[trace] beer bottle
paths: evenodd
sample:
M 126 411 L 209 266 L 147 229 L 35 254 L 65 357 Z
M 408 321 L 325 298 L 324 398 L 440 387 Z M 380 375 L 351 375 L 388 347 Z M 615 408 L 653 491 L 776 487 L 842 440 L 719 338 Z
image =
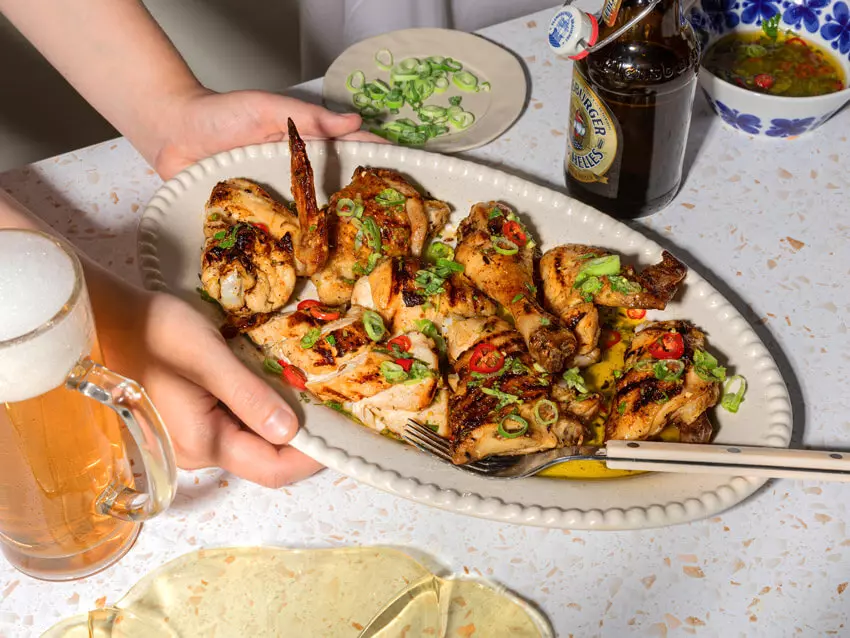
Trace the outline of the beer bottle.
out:
M 634 218 L 650 214 L 669 204 L 679 189 L 699 64 L 699 44 L 683 11 L 683 0 L 606 0 L 598 20 L 570 6 L 562 7 L 552 20 L 549 32 L 549 44 L 558 54 L 574 60 L 565 169 L 567 188 L 570 195 L 617 218 Z

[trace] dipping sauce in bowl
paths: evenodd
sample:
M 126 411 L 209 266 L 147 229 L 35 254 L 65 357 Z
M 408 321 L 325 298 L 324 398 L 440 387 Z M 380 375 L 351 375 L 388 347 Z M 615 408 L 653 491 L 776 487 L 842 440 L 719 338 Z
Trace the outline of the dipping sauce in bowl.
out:
M 809 97 L 823 95 L 842 90 L 846 87 L 846 78 L 839 62 L 834 55 L 816 44 L 791 32 L 774 33 L 772 37 L 764 32 L 732 32 L 722 37 L 709 48 L 702 63 L 704 67 L 721 79 L 746 89 L 766 94 L 789 97 Z

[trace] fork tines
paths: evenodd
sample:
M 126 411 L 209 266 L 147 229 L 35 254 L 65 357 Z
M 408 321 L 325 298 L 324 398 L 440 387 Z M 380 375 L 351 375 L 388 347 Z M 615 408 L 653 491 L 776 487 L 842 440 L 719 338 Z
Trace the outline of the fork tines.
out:
M 429 453 L 443 461 L 451 464 L 456 468 L 478 473 L 492 473 L 510 464 L 509 458 L 503 457 L 490 457 L 464 465 L 455 465 L 452 461 L 450 442 L 436 434 L 431 428 L 414 420 L 409 420 L 404 430 L 403 437 L 421 450 Z

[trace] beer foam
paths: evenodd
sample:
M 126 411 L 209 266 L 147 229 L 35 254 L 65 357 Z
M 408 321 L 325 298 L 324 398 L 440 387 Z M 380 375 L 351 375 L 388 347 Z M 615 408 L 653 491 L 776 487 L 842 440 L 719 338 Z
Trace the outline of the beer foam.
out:
M 75 286 L 76 274 L 73 260 L 63 249 L 47 236 L 24 231 L 0 230 L 0 342 L 23 336 L 49 322 L 69 301 Z M 65 315 L 44 331 L 19 342 L 0 344 L 0 402 L 14 402 L 34 397 L 60 386 L 79 358 L 89 353 L 94 339 L 94 326 L 86 293 L 83 289 Z

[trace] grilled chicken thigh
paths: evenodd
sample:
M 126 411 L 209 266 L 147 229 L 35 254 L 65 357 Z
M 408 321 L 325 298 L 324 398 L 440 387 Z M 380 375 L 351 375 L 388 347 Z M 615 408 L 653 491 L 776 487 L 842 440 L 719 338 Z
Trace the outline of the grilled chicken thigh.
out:
M 389 169 L 372 169 L 357 167 L 350 184 L 331 196 L 329 203 L 331 250 L 329 259 L 325 267 L 312 276 L 321 301 L 334 305 L 345 303 L 350 300 L 354 284 L 358 277 L 371 271 L 381 257 L 390 256 L 420 255 L 428 236 L 443 226 L 448 219 L 449 207 L 445 203 L 425 198 L 397 172 Z
M 507 207 L 496 202 L 476 203 L 458 228 L 458 241 L 455 259 L 464 266 L 465 275 L 482 291 L 506 308 L 515 320 L 517 329 L 524 339 L 532 356 L 549 372 L 558 372 L 563 368 L 576 349 L 576 338 L 555 316 L 545 311 L 537 301 L 536 288 L 533 283 L 533 243 L 513 212 Z
M 606 439 L 644 440 L 656 436 L 668 425 L 678 426 L 681 440 L 685 442 L 709 442 L 712 429 L 705 412 L 719 401 L 721 385 L 719 379 L 715 380 L 710 370 L 698 370 L 695 362 L 704 352 L 705 345 L 704 334 L 687 321 L 666 321 L 647 324 L 637 332 L 627 351 L 624 374 L 616 381 L 616 390 L 605 426 Z M 683 352 L 679 358 L 663 360 L 654 357 L 667 342 Z
M 231 315 L 242 317 L 278 310 L 287 302 L 294 288 L 296 277 L 296 268 L 293 245 L 298 233 L 298 221 L 289 209 L 277 202 L 261 187 L 245 179 L 230 179 L 218 183 L 213 189 L 206 206 L 206 216 L 204 224 L 205 244 L 202 256 L 201 280 L 205 291 Z
M 470 285 L 462 275 L 455 274 L 446 279 L 440 287 L 443 291 L 427 297 L 423 288 L 416 283 L 417 273 L 428 266 L 417 257 L 398 257 L 382 260 L 369 276 L 360 278 L 354 288 L 351 303 L 377 310 L 387 322 L 391 322 L 393 334 L 417 329 L 417 320 L 428 319 L 441 329 L 447 317 L 462 317 L 489 316 L 495 314 L 496 306 L 488 297 Z
M 580 444 L 586 435 L 585 424 L 552 395 L 551 375 L 537 369 L 521 335 L 506 322 L 498 317 L 460 319 L 451 323 L 446 334 L 449 358 L 455 373 L 450 379 L 449 418 L 454 463 L 462 464 L 493 455 L 524 454 L 565 445 Z M 490 373 L 476 372 L 498 368 Z
M 598 344 L 600 328 L 597 306 L 651 309 L 664 309 L 687 273 L 687 267 L 665 251 L 661 262 L 638 273 L 630 266 L 621 267 L 617 274 L 601 276 L 587 275 L 587 269 L 612 254 L 602 249 L 578 244 L 570 244 L 557 247 L 546 252 L 539 263 L 545 307 L 557 315 L 575 334 L 577 345 L 574 357 L 570 364 L 585 367 L 599 360 L 600 352 Z

